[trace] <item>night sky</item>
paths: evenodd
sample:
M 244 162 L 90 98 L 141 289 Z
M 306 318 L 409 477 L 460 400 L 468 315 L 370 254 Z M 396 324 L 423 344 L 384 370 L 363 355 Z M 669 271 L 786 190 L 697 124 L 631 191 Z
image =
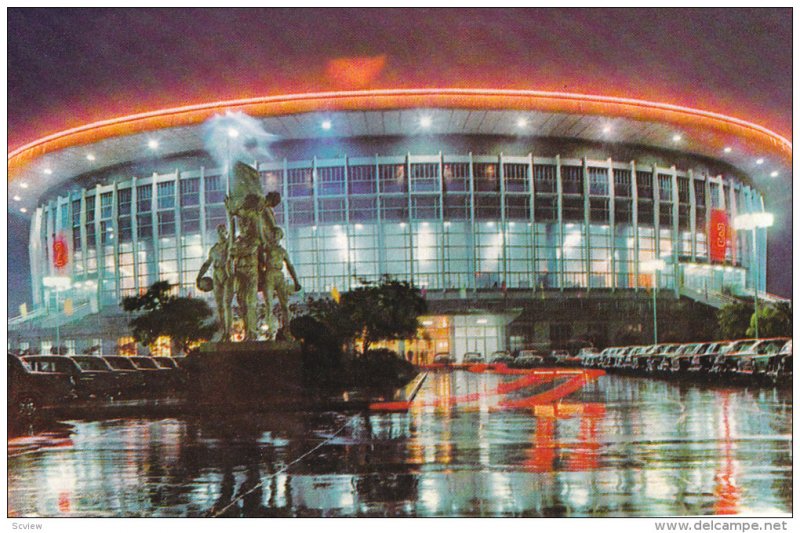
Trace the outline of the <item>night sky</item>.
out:
M 51 132 L 123 114 L 185 104 L 304 91 L 347 89 L 418 87 L 462 87 L 555 90 L 633 97 L 695 107 L 741 117 L 792 139 L 792 9 L 538 10 L 467 10 L 300 9 L 290 10 L 208 9 L 7 9 L 8 14 L 8 146 L 10 150 Z M 768 207 L 776 213 L 776 227 L 770 229 L 769 292 L 791 297 L 791 184 L 788 175 L 766 188 Z M 9 313 L 16 316 L 20 302 L 30 300 L 26 221 L 9 214 Z

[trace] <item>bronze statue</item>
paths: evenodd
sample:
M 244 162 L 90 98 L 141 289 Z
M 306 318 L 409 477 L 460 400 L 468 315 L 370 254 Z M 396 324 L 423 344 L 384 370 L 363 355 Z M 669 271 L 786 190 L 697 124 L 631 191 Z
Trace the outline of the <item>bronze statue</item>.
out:
M 267 319 L 272 331 L 276 331 L 276 336 L 290 339 L 289 326 L 290 316 L 288 306 L 289 292 L 283 272 L 284 263 L 294 283 L 294 292 L 300 291 L 301 287 L 295 270 L 285 250 L 280 244 L 283 234 L 282 228 L 276 227 L 271 231 L 271 238 L 267 250 L 265 280 L 263 295 L 267 304 Z M 274 329 L 272 309 L 270 304 L 273 294 L 277 297 L 280 309 L 280 327 Z
M 241 317 L 244 323 L 245 340 L 257 340 L 257 310 L 258 254 L 259 249 L 257 227 L 251 219 L 241 218 L 241 234 L 235 238 L 231 253 L 234 270 L 234 280 L 235 294 Z
M 222 224 L 217 227 L 218 240 L 209 251 L 208 258 L 203 264 L 197 276 L 196 284 L 199 289 L 207 292 L 213 289 L 220 325 L 220 339 L 227 342 L 230 338 L 232 315 L 231 309 L 233 296 L 233 277 L 228 255 L 228 235 L 226 226 Z M 213 278 L 202 277 L 213 265 Z
M 199 289 L 208 291 L 201 286 L 212 282 L 203 276 L 210 266 L 214 266 L 213 284 L 218 311 L 220 315 L 222 339 L 228 341 L 231 327 L 232 301 L 234 294 L 239 308 L 239 313 L 244 323 L 245 340 L 256 340 L 258 334 L 257 313 L 258 291 L 262 292 L 267 311 L 267 319 L 272 336 L 290 338 L 288 327 L 290 319 L 288 301 L 290 292 L 282 273 L 285 264 L 294 282 L 295 291 L 300 290 L 300 285 L 294 268 L 285 249 L 280 244 L 284 232 L 276 224 L 274 209 L 281 201 L 280 194 L 273 192 L 264 195 L 257 169 L 237 161 L 233 168 L 231 194 L 224 199 L 230 227 L 229 233 L 223 225 L 218 228 L 219 240 L 210 250 L 208 259 L 201 268 L 197 282 Z M 275 324 L 272 309 L 272 298 L 277 298 L 280 309 L 280 328 Z

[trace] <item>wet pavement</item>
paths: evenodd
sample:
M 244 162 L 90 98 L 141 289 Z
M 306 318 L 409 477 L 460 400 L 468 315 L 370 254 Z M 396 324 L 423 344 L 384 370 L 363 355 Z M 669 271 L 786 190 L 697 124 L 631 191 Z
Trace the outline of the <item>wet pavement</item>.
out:
M 67 420 L 9 440 L 8 476 L 8 513 L 12 516 L 658 516 L 734 514 L 779 516 L 792 512 L 791 390 L 722 388 L 618 376 L 603 376 L 573 392 L 563 388 L 565 379 L 533 379 L 529 376 L 459 371 L 429 372 L 407 412 L 332 411 L 253 412 L 149 418 L 144 408 L 140 416 L 98 420 Z M 541 401 L 558 386 L 566 393 L 559 401 Z

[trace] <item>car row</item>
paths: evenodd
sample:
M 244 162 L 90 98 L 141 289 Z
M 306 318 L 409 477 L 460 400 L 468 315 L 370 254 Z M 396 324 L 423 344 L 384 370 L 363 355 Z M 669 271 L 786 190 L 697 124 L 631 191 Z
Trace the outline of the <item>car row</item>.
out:
M 728 382 L 737 381 L 752 381 L 778 383 L 790 383 L 792 375 L 792 340 L 784 337 L 762 339 L 743 339 L 728 341 L 684 343 L 666 343 L 653 345 L 610 347 L 601 351 L 585 350 L 579 354 L 582 366 L 602 369 L 613 372 L 655 376 L 679 376 Z
M 165 391 L 179 386 L 184 378 L 184 373 L 174 359 L 169 357 L 72 355 L 30 355 L 20 356 L 9 353 L 7 364 L 9 384 L 9 400 L 13 403 L 34 403 L 45 404 L 73 399 L 90 398 L 115 398 L 127 395 L 134 396 L 150 391 Z
M 493 352 L 487 359 L 477 352 L 466 352 L 461 359 L 461 365 L 489 364 L 493 365 L 504 364 L 511 368 L 529 368 L 563 366 L 580 366 L 581 360 L 578 356 L 573 356 L 565 350 L 557 350 L 549 351 L 530 349 L 524 349 L 513 352 L 506 350 L 500 350 Z M 448 353 L 438 353 L 433 360 L 434 365 L 450 366 L 457 364 L 455 358 Z

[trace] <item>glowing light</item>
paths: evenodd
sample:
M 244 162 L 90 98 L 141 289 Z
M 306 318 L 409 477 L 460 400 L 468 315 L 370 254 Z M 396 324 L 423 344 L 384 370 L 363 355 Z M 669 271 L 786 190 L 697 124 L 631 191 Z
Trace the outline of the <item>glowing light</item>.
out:
M 420 323 L 425 326 L 431 326 L 433 325 L 433 321 L 431 320 L 425 320 Z
M 725 153 L 730 153 L 732 152 L 732 148 L 730 147 L 725 147 L 724 150 Z
M 479 319 L 475 322 L 478 324 L 482 324 L 481 325 L 489 323 L 487 319 Z
M 756 160 L 756 164 L 759 165 L 763 164 L 764 163 L 764 159 L 762 158 L 760 158 Z
M 363 225 L 361 224 L 357 224 L 356 223 L 355 228 L 361 230 L 359 229 L 363 229 Z
M 96 157 L 91 153 L 86 155 L 86 159 L 90 161 L 95 161 Z
M 663 260 L 659 259 L 654 259 L 641 262 L 640 265 L 641 270 L 645 272 L 654 272 L 659 271 L 665 269 L 666 264 Z
M 485 109 L 506 108 L 510 109 L 611 115 L 641 120 L 662 121 L 687 125 L 692 127 L 725 128 L 729 134 L 744 137 L 778 153 L 781 157 L 790 160 L 792 152 L 792 143 L 784 137 L 758 124 L 722 114 L 677 105 L 620 97 L 561 92 L 517 90 L 440 88 L 432 89 L 395 89 L 293 94 L 194 104 L 116 117 L 73 128 L 42 137 L 13 150 L 8 155 L 10 180 L 29 163 L 42 155 L 70 147 L 86 145 L 106 139 L 170 127 L 196 125 L 225 110 L 238 109 L 253 115 L 267 116 L 335 109 L 339 111 L 371 109 L 413 109 L 422 106 L 467 106 Z
M 420 118 L 420 126 L 424 128 L 427 128 L 431 126 L 432 122 L 432 118 L 428 116 L 424 116 Z
M 779 174 L 778 171 L 775 171 L 771 172 L 770 176 L 774 178 L 777 177 L 778 177 Z
M 528 123 L 527 119 L 523 118 L 519 118 L 517 121 L 517 127 L 520 128 L 524 128 L 528 126 Z
M 330 120 L 324 120 L 321 124 L 322 129 L 325 130 L 329 130 L 332 128 L 332 124 Z
M 21 201 L 21 197 L 17 195 L 16 194 L 13 198 L 14 200 L 18 202 Z
M 604 126 L 603 130 L 602 130 L 604 134 L 609 134 L 612 130 L 611 126 L 609 125 L 605 125 L 607 126 Z
M 43 170 L 46 175 L 51 175 L 53 173 L 52 169 L 48 168 L 47 168 Z
M 578 232 L 571 232 L 565 237 L 563 247 L 566 251 L 566 249 L 575 247 L 579 245 L 581 241 L 581 234 Z
M 680 134 L 677 134 L 673 135 L 672 139 L 674 142 L 678 142 L 682 140 L 682 136 Z
M 25 208 L 21 208 L 20 211 L 22 213 L 27 213 L 27 209 Z
M 159 145 L 158 141 L 152 139 L 148 141 L 148 147 L 151 149 L 157 149 Z
M 21 184 L 20 182 L 20 187 L 27 190 L 28 186 L 27 182 L 22 182 Z
M 231 138 L 237 138 L 239 135 L 239 131 L 233 128 L 229 128 L 228 131 L 228 136 Z
M 762 228 L 771 227 L 774 223 L 774 214 L 767 212 L 758 212 L 756 213 L 743 214 L 734 217 L 733 222 L 734 229 L 741 230 L 750 230 L 758 228 Z

